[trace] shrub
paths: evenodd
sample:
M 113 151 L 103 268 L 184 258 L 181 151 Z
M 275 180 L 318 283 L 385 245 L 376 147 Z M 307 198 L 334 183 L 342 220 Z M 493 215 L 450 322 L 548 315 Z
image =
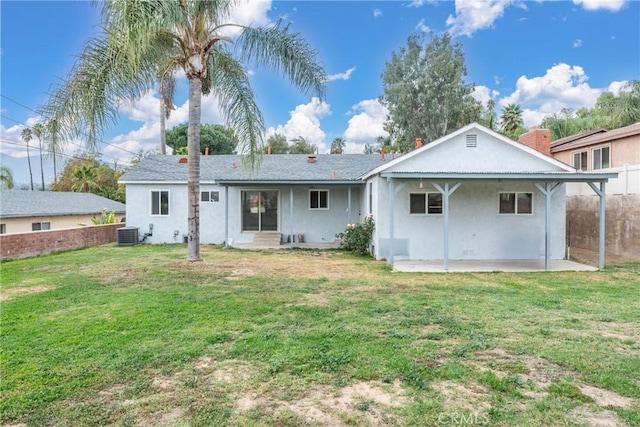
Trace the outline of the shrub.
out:
M 345 250 L 361 255 L 365 255 L 369 254 L 369 250 L 372 237 L 375 228 L 375 224 L 372 214 L 364 219 L 362 223 L 356 224 L 347 224 L 346 230 L 335 235 L 341 240 L 340 247 Z

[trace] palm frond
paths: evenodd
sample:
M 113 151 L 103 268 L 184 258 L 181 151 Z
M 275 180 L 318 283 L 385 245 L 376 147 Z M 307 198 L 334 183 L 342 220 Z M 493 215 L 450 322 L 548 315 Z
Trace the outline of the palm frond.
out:
M 322 98 L 325 92 L 326 73 L 323 66 L 317 61 L 317 54 L 303 38 L 300 34 L 290 32 L 288 26 L 283 26 L 280 20 L 276 25 L 269 27 L 245 27 L 237 42 L 237 47 L 240 51 L 240 58 L 244 61 L 253 62 L 260 66 L 264 66 L 282 74 L 289 78 L 292 84 L 304 93 L 312 92 Z
M 224 116 L 226 123 L 235 133 L 239 141 L 238 151 L 242 156 L 242 165 L 251 173 L 259 168 L 261 163 L 261 153 L 263 144 L 264 122 L 262 114 L 255 100 L 249 81 L 247 72 L 237 60 L 228 52 L 219 48 L 214 51 L 209 57 L 209 71 L 210 85 L 213 94 L 217 99 Z

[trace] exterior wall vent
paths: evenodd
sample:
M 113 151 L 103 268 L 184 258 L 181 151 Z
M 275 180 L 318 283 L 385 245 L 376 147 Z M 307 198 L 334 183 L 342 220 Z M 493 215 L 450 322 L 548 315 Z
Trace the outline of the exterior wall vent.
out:
M 117 242 L 119 246 L 127 246 L 136 245 L 139 243 L 138 232 L 139 229 L 136 227 L 122 227 L 117 230 Z
M 467 134 L 466 137 L 466 147 L 469 148 L 476 148 L 477 146 L 477 135 L 475 134 Z

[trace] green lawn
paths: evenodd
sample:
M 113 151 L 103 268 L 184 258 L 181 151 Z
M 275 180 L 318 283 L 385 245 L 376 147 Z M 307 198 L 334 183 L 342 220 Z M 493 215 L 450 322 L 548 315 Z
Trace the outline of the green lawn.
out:
M 600 272 L 535 273 L 417 274 L 391 273 L 386 264 L 333 251 L 241 251 L 202 246 L 203 263 L 188 263 L 183 245 L 119 247 L 113 245 L 2 263 L 0 425 L 202 425 L 258 426 L 339 425 L 480 425 L 505 426 L 640 425 L 640 264 L 617 265 Z

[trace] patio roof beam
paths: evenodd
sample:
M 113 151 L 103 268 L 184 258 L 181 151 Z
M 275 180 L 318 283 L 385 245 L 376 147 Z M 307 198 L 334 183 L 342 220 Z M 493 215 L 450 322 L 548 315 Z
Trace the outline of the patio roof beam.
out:
M 533 172 L 529 173 L 507 172 L 382 172 L 381 176 L 387 178 L 391 177 L 401 179 L 414 179 L 419 178 L 431 180 L 454 180 L 458 181 L 471 180 L 486 180 L 490 181 L 501 180 L 547 181 L 554 182 L 604 182 L 617 177 L 618 173 L 594 173 L 572 172 Z

